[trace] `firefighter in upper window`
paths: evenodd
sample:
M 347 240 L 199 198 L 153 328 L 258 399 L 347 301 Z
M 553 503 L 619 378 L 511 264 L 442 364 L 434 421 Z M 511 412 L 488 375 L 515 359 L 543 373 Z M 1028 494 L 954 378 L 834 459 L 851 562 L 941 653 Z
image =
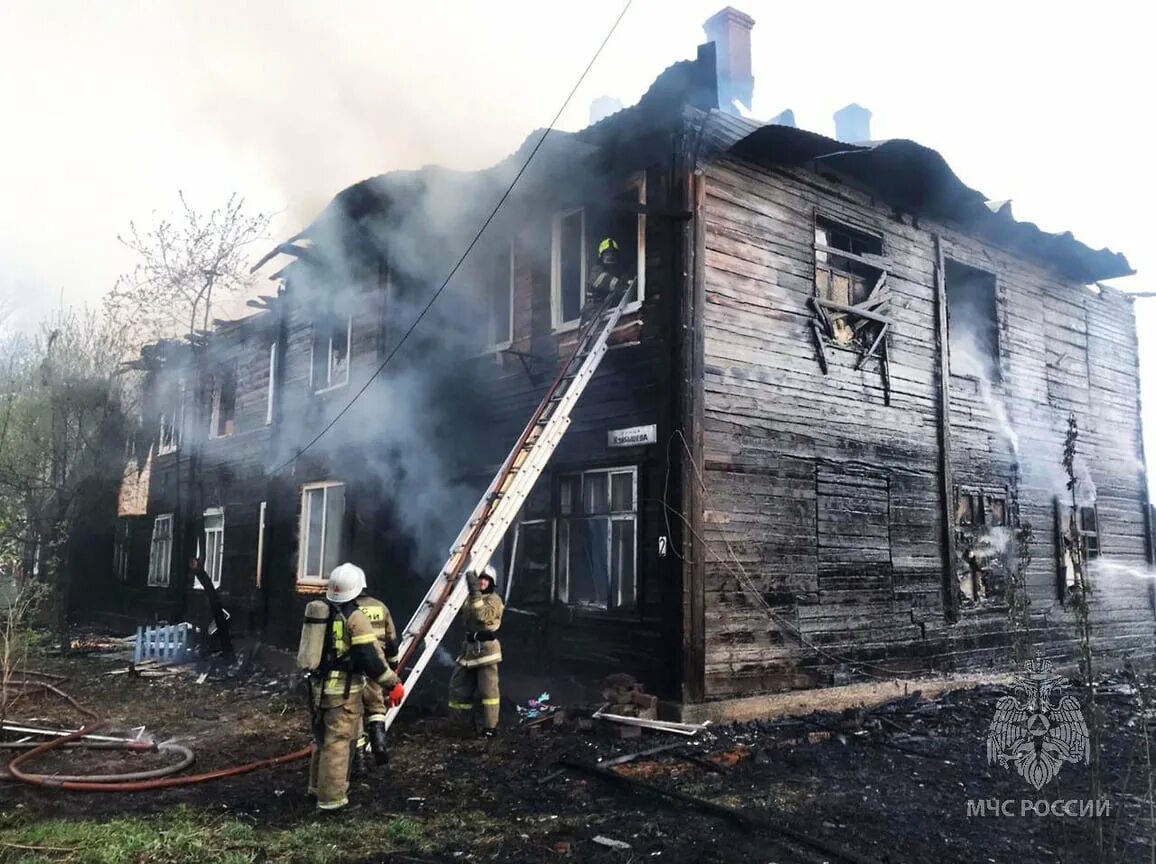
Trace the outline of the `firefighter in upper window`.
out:
M 626 278 L 620 261 L 618 244 L 612 237 L 605 237 L 599 244 L 596 262 L 589 273 L 589 283 L 586 290 L 586 301 L 582 311 L 581 321 L 584 325 L 595 313 L 607 297 L 622 289 L 631 290 L 635 280 Z
M 318 809 L 325 811 L 337 810 L 348 803 L 350 763 L 362 725 L 363 705 L 362 691 L 368 678 L 389 691 L 389 705 L 399 705 L 404 697 L 404 687 L 387 662 L 371 623 L 355 601 L 365 588 L 365 573 L 355 565 L 346 562 L 332 570 L 324 601 L 313 601 L 307 605 L 298 656 L 298 666 L 309 671 L 309 695 L 315 743 L 310 769 L 309 793 L 316 796 Z
M 499 724 L 500 698 L 498 667 L 502 659 L 500 644 L 497 637 L 504 609 L 503 603 L 496 591 L 496 569 L 488 564 L 480 575 L 471 569 L 466 574 L 469 595 L 461 616 L 466 632 L 449 686 L 449 708 L 458 713 L 471 712 L 474 722 L 474 728 L 487 737 L 493 737 Z
M 372 751 L 377 765 L 388 763 L 385 722 L 387 707 L 385 694 L 380 684 L 368 678 L 362 692 L 366 733 L 359 740 L 354 762 L 355 772 L 364 771 L 363 764 L 366 742 Z M 356 598 L 356 604 L 369 620 L 384 654 L 387 665 L 396 673 L 399 660 L 399 649 L 396 630 L 389 610 L 385 603 L 364 591 Z

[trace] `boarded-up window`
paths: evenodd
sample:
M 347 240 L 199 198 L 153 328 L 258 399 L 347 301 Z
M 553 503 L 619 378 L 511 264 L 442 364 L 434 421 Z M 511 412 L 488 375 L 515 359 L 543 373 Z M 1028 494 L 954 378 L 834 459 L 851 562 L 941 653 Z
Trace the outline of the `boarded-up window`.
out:
M 817 539 L 819 592 L 853 590 L 890 590 L 892 581 L 890 531 L 890 481 L 886 473 L 855 472 L 837 467 L 819 467 L 817 471 Z

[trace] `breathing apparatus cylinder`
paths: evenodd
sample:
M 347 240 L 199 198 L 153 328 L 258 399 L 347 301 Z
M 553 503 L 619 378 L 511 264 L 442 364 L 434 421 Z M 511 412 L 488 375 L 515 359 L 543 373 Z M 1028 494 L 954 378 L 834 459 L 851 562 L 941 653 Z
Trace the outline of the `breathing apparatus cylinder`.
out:
M 322 600 L 314 600 L 307 604 L 298 648 L 297 661 L 299 669 L 310 671 L 318 669 L 322 664 L 326 633 L 329 623 L 329 604 Z

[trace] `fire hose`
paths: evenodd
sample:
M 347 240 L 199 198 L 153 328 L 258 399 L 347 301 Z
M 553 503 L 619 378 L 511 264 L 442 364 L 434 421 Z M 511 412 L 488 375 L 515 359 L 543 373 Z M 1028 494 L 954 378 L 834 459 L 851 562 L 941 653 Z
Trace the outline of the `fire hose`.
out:
M 7 765 L 7 773 L 11 778 L 28 784 L 68 791 L 87 792 L 125 793 L 182 787 L 232 777 L 308 758 L 313 752 L 313 745 L 286 754 L 241 765 L 182 777 L 169 777 L 191 765 L 195 757 L 192 749 L 172 742 L 156 744 L 128 739 L 115 739 L 99 741 L 83 741 L 97 730 L 107 725 L 106 721 L 98 720 L 77 730 L 38 744 L 31 742 L 0 742 L 0 749 L 24 749 L 28 751 L 15 756 Z M 71 749 L 77 747 L 144 752 L 162 752 L 179 754 L 181 758 L 173 764 L 138 772 L 98 775 L 50 775 L 27 772 L 20 767 L 55 749 Z M 82 713 L 95 718 L 94 712 L 82 706 L 58 688 L 38 682 L 24 681 L 20 685 L 39 685 L 63 697 Z

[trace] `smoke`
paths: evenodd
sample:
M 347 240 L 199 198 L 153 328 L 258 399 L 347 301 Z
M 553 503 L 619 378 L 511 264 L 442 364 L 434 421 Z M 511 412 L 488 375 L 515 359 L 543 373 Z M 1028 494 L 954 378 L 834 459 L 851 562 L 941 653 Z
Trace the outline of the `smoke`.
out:
M 1151 568 L 1141 569 L 1125 563 L 1106 558 L 1098 558 L 1088 562 L 1088 570 L 1094 578 L 1109 577 L 1107 578 L 1122 577 L 1149 581 L 1156 580 L 1156 573 Z
M 1019 436 L 1012 424 L 1003 401 L 993 393 L 992 382 L 995 370 L 994 352 L 990 346 L 983 343 L 983 336 L 976 330 L 974 316 L 960 316 L 952 319 L 950 347 L 951 370 L 956 374 L 976 378 L 979 396 L 996 424 L 1013 457 L 1018 461 L 1020 456 Z

